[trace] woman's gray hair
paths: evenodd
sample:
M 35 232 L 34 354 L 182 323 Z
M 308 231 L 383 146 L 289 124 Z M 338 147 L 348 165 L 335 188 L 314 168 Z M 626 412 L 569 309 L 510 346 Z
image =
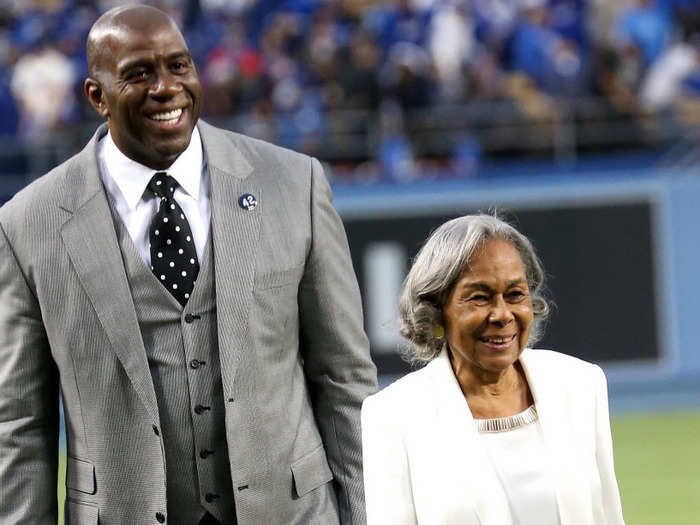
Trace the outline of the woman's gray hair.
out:
M 442 309 L 452 288 L 468 264 L 475 251 L 487 241 L 493 238 L 502 239 L 512 244 L 519 252 L 524 265 L 534 313 L 528 345 L 534 344 L 541 336 L 549 310 L 549 305 L 543 294 L 544 270 L 529 240 L 508 223 L 492 215 L 480 214 L 460 217 L 446 222 L 431 234 L 417 256 L 405 280 L 399 302 L 400 334 L 412 343 L 402 354 L 410 362 L 427 362 L 438 356 L 445 342 L 444 337 L 436 337 L 435 327 L 442 324 Z

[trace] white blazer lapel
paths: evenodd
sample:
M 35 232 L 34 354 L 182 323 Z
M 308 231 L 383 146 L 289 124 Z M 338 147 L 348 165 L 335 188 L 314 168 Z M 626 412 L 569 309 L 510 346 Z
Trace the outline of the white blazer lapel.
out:
M 576 466 L 577 436 L 571 427 L 573 419 L 570 415 L 577 408 L 568 405 L 566 392 L 558 388 L 556 378 L 549 376 L 558 372 L 546 369 L 545 363 L 537 359 L 531 350 L 525 349 L 520 358 L 534 400 L 542 430 L 546 450 L 554 480 L 561 525 L 594 525 L 592 516 L 588 490 L 581 490 L 587 483 L 580 469 Z
M 435 403 L 438 408 L 439 433 L 447 454 L 451 455 L 452 460 L 442 482 L 457 485 L 464 497 L 472 499 L 477 517 L 482 525 L 512 525 L 512 519 L 507 498 L 486 450 L 478 434 L 470 409 L 453 372 L 447 352 L 443 350 L 439 357 L 429 364 L 434 391 L 436 395 Z

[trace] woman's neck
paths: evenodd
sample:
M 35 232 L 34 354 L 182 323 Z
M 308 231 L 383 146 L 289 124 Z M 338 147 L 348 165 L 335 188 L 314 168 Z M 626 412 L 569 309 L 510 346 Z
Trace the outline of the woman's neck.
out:
M 503 417 L 519 413 L 532 404 L 533 400 L 525 375 L 519 362 L 501 371 L 494 372 L 467 366 L 463 366 L 461 369 L 455 368 L 453 361 L 453 369 L 474 418 L 481 419 Z

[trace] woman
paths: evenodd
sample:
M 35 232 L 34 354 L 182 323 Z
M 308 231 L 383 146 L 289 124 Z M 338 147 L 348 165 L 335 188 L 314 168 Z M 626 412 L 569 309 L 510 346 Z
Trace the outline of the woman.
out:
M 489 215 L 472 215 L 446 222 L 430 236 L 407 276 L 400 302 L 401 334 L 412 342 L 411 359 L 429 363 L 364 401 L 362 412 L 364 471 L 368 525 L 624 525 L 614 468 L 605 376 L 598 366 L 552 351 L 527 349 L 537 338 L 549 308 L 541 294 L 543 270 L 529 241 L 509 224 Z

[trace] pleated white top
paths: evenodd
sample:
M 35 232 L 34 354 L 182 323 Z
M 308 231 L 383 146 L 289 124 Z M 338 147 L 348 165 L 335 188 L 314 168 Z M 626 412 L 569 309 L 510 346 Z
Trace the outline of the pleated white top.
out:
M 547 467 L 548 463 L 541 427 L 533 405 L 524 412 L 510 417 L 476 421 L 481 436 L 510 504 L 514 525 L 561 525 L 557 503 L 554 482 Z

